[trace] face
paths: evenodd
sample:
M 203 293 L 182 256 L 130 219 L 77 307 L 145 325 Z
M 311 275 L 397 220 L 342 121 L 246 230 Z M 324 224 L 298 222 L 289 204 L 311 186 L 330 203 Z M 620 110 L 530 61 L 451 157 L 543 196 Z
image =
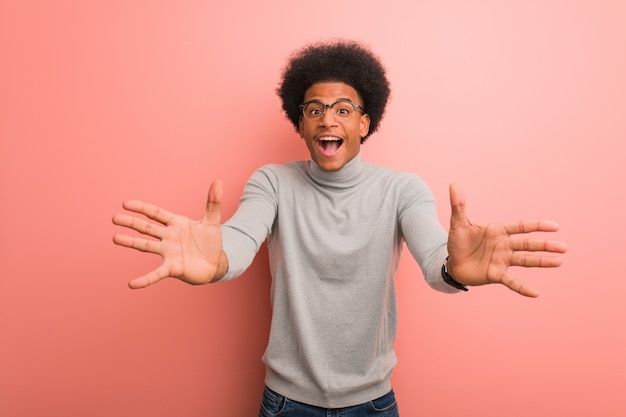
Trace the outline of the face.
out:
M 300 115 L 299 128 L 300 136 L 304 139 L 309 150 L 312 159 L 325 171 L 335 171 L 340 169 L 357 155 L 360 149 L 361 138 L 368 134 L 370 122 L 369 116 L 358 109 L 349 121 L 337 120 L 331 109 L 327 108 L 322 118 L 314 121 Z M 331 104 L 341 99 L 346 99 L 358 105 L 362 105 L 361 101 L 357 92 L 353 87 L 341 82 L 324 82 L 314 84 L 305 92 L 304 101 L 319 100 L 326 104 Z

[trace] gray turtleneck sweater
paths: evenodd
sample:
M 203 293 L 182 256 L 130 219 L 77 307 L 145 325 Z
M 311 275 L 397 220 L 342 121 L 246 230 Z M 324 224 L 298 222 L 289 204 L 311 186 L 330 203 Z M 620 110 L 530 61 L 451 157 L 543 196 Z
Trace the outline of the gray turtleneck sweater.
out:
M 272 278 L 271 297 L 273 312 L 268 346 L 263 358 L 267 368 L 266 381 L 268 387 L 296 401 L 327 408 L 345 407 L 366 402 L 386 394 L 391 388 L 391 374 L 397 360 L 394 352 L 397 324 L 397 313 L 394 278 L 404 241 L 420 266 L 429 285 L 438 290 L 450 293 L 459 291 L 442 281 L 440 270 L 447 253 L 447 234 L 438 221 L 434 199 L 426 184 L 416 175 L 394 171 L 367 163 L 359 155 L 337 172 L 322 171 L 313 161 L 298 161 L 283 165 L 267 165 L 257 170 L 246 184 L 240 205 L 233 217 L 222 226 L 224 247 L 229 261 L 229 270 L 222 282 L 242 275 L 267 237 Z

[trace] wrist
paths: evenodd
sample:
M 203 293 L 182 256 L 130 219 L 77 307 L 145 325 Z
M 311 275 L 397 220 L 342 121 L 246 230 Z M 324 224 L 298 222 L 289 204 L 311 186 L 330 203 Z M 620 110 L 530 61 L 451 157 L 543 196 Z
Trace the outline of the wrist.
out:
M 441 274 L 444 281 L 449 285 L 457 289 L 464 291 L 468 291 L 468 288 L 464 285 L 455 280 L 451 272 L 448 268 L 448 257 L 446 257 L 442 266 L 441 270 Z
M 218 264 L 217 268 L 214 275 L 210 281 L 210 283 L 214 283 L 218 281 L 224 277 L 228 272 L 229 266 L 228 257 L 225 252 L 225 251 L 222 250 Z

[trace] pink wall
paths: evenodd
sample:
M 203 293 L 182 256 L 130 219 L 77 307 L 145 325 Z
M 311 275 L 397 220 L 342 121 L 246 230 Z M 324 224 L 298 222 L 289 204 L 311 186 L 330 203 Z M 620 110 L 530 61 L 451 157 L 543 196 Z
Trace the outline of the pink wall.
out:
M 146 290 L 130 291 L 125 282 L 157 265 L 159 258 L 115 247 L 110 240 L 116 229 L 109 220 L 125 198 L 144 199 L 193 217 L 201 215 L 209 183 L 219 176 L 226 186 L 224 217 L 233 213 L 246 177 L 261 164 L 307 157 L 304 146 L 283 117 L 274 91 L 282 64 L 292 50 L 307 42 L 336 36 L 357 38 L 370 44 L 387 63 L 394 94 L 381 130 L 364 147 L 364 159 L 420 174 L 430 184 L 438 200 L 443 225 L 448 223 L 447 185 L 454 180 L 464 185 L 473 221 L 483 222 L 542 217 L 558 220 L 570 248 L 562 268 L 548 271 L 518 270 L 518 275 L 542 290 L 539 299 L 524 299 L 498 286 L 472 289 L 468 295 L 448 296 L 427 289 L 411 256 L 404 257 L 398 278 L 401 326 L 397 349 L 400 359 L 394 382 L 404 416 L 616 416 L 626 412 L 626 351 L 623 266 L 626 204 L 624 200 L 626 120 L 626 6 L 621 0 L 503 2 L 498 0 L 374 1 L 323 2 L 314 8 L 294 1 L 0 1 L 0 357 L 0 416 L 255 416 L 263 384 L 262 354 L 269 324 L 269 279 L 264 251 L 244 277 L 228 284 L 192 287 L 170 279 Z

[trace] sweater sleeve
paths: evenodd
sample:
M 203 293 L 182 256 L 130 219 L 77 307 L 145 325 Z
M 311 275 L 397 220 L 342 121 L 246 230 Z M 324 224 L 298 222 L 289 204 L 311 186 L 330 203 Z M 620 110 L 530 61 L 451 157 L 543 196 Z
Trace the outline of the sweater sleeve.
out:
M 447 293 L 457 293 L 459 290 L 445 283 L 441 274 L 441 268 L 447 256 L 447 233 L 440 224 L 437 214 L 434 196 L 423 180 L 416 176 L 411 176 L 405 187 L 402 197 L 403 201 L 399 208 L 399 222 L 402 233 L 409 250 L 419 265 L 429 286 L 435 290 Z
M 228 258 L 229 268 L 227 274 L 217 282 L 228 281 L 241 275 L 249 267 L 262 244 L 271 232 L 277 212 L 277 198 L 276 177 L 270 164 L 254 172 L 246 184 L 238 208 L 233 216 L 226 222 L 222 226 L 223 248 Z

